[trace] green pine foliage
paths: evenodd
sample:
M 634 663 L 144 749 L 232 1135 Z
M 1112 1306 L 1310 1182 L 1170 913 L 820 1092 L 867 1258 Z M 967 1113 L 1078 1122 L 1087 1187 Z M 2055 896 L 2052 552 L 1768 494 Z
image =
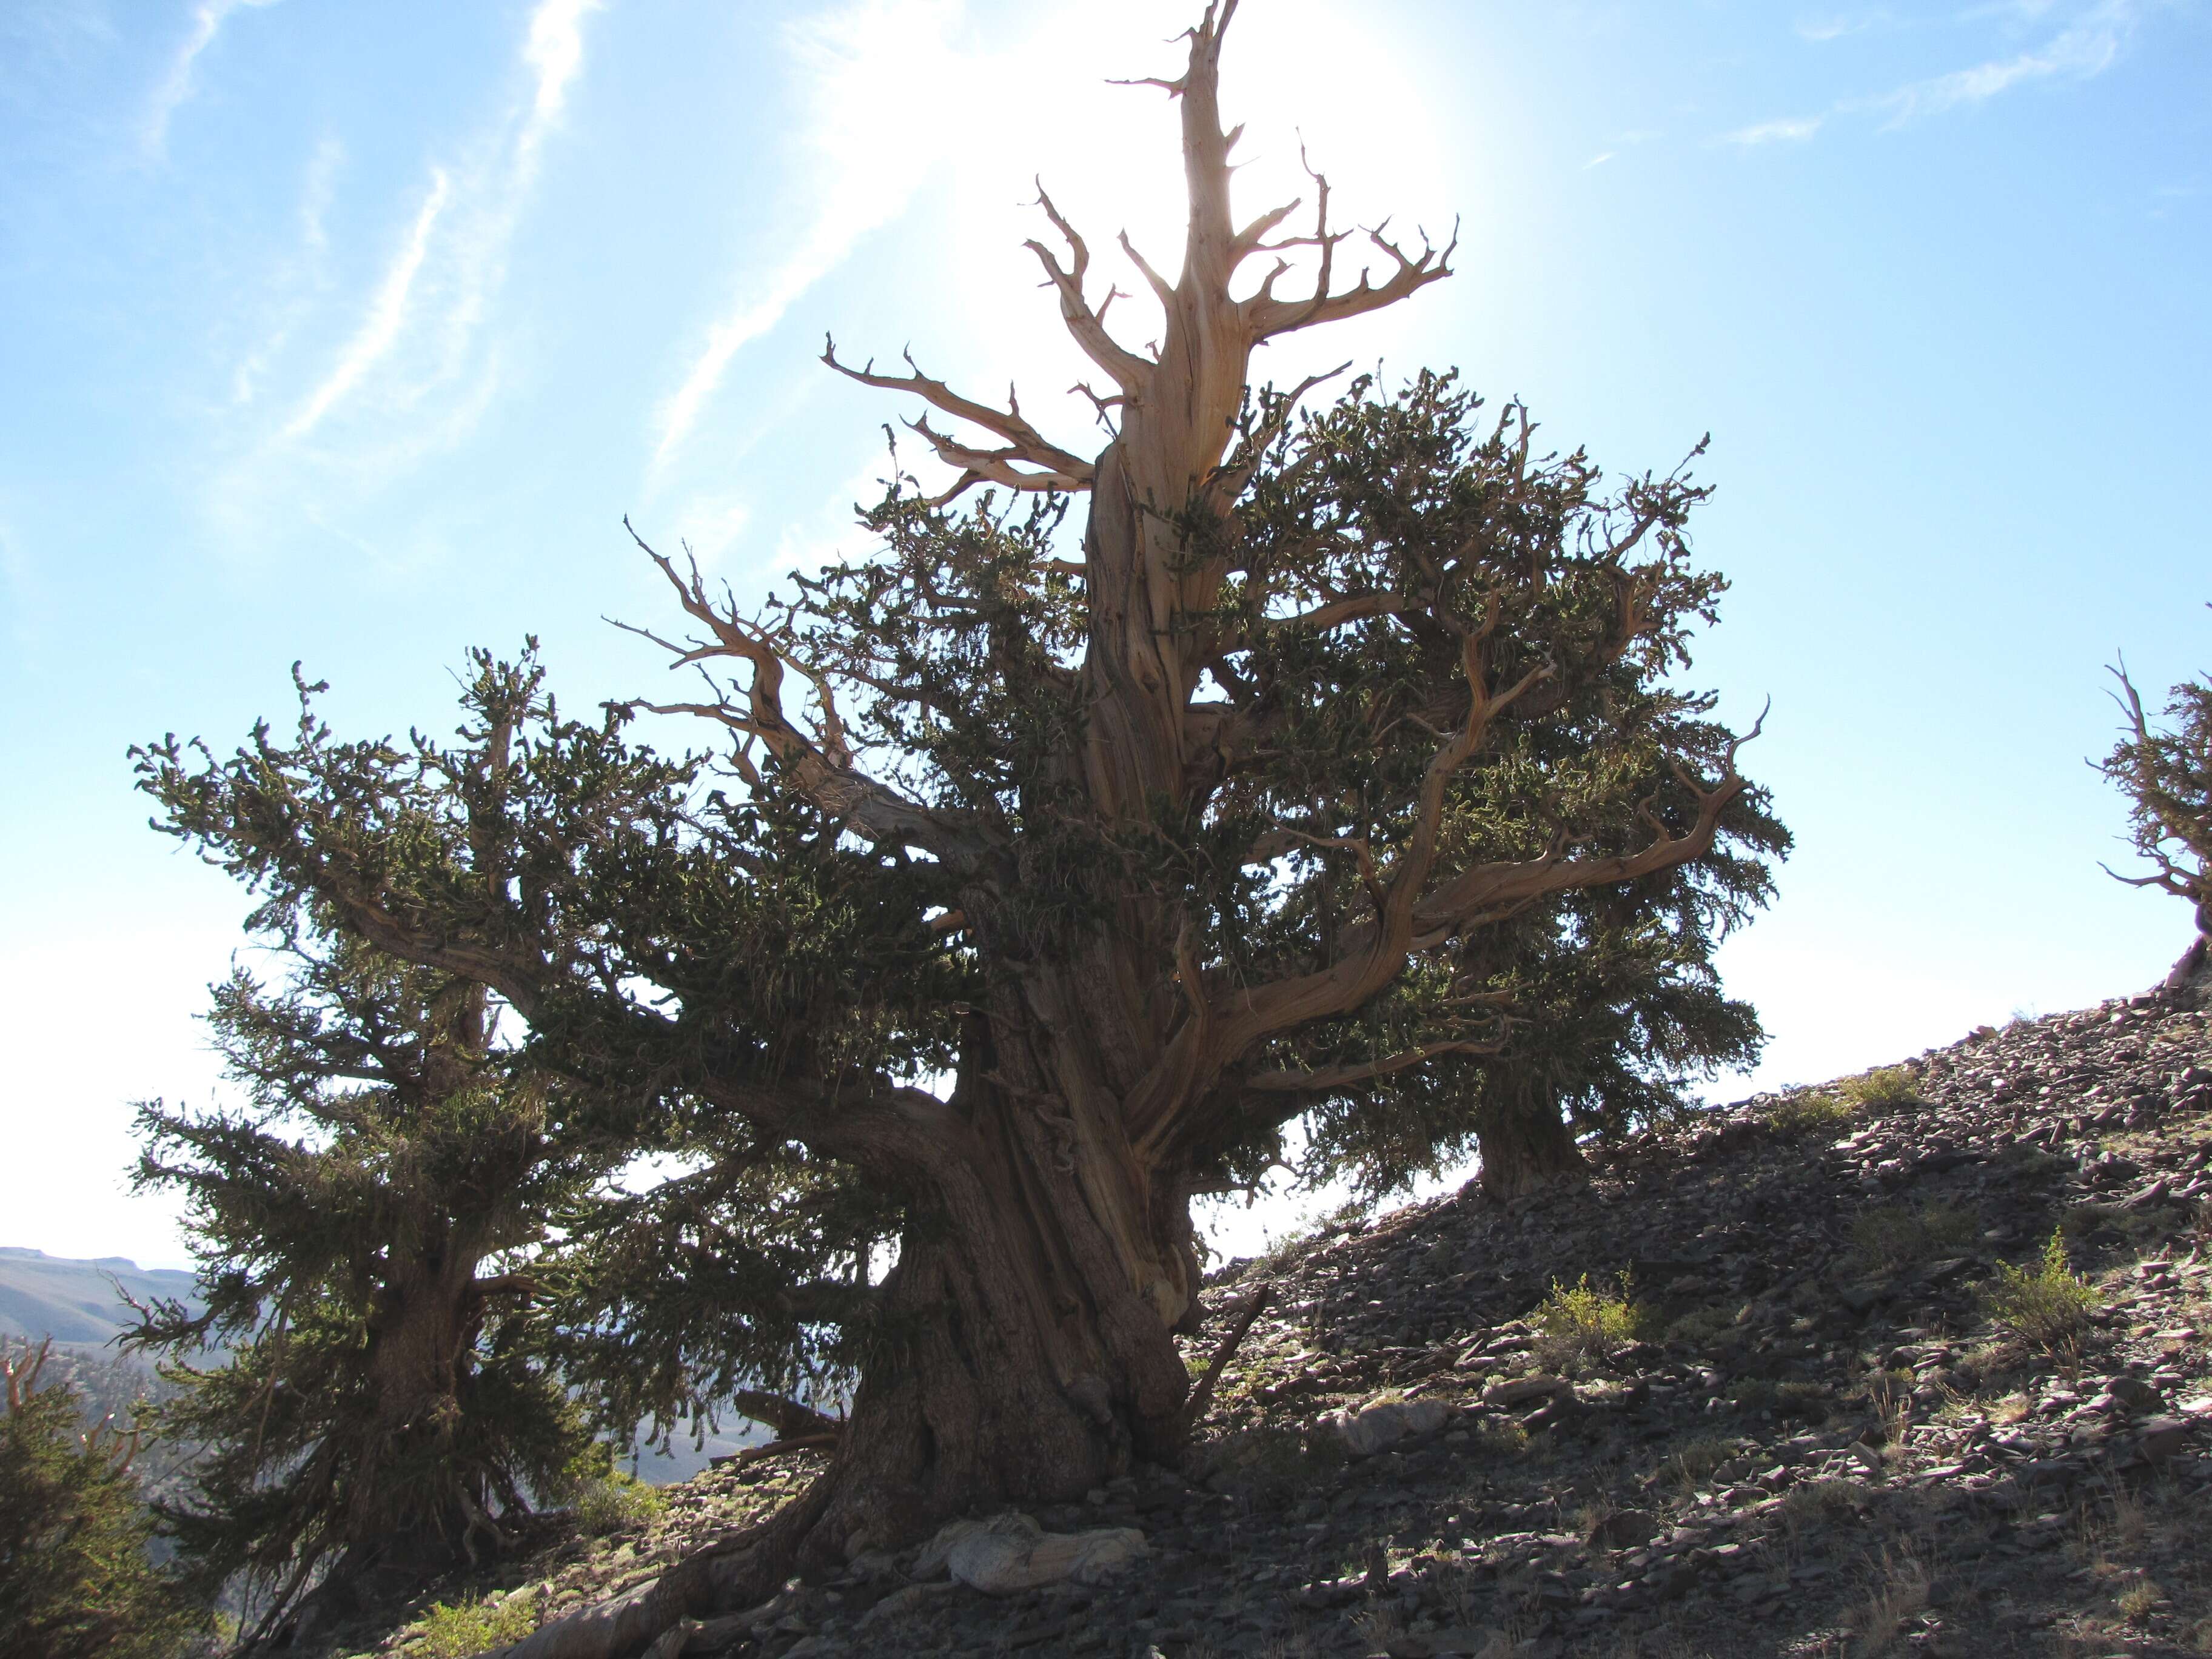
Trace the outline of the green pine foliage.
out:
M 1342 592 L 1413 591 L 1489 627 L 1492 679 L 1540 678 L 1498 716 L 1483 761 L 1451 778 L 1438 836 L 1454 866 L 1626 853 L 1690 830 L 1736 740 L 1676 678 L 1725 586 L 1692 561 L 1685 526 L 1705 492 L 1680 475 L 1605 483 L 1584 454 L 1544 457 L 1517 405 L 1495 419 L 1449 375 L 1424 374 L 1394 395 L 1361 380 L 1335 407 L 1299 420 L 1266 394 L 1247 413 L 1255 472 L 1238 522 L 1246 546 L 1206 626 L 1237 642 L 1216 666 L 1269 708 L 1270 739 L 1191 815 L 1106 823 L 1085 804 L 1066 758 L 1085 723 L 1072 665 L 1085 648 L 1082 594 L 1060 571 L 1066 499 L 943 509 L 901 483 L 870 516 L 881 552 L 804 579 L 773 623 L 780 650 L 864 690 L 839 715 L 841 738 L 938 812 L 1008 842 L 986 882 L 851 832 L 804 799 L 796 775 L 735 753 L 738 802 L 690 760 L 665 761 L 630 741 L 624 712 L 570 722 L 541 696 L 533 659 L 507 667 L 480 656 L 459 741 L 341 742 L 304 708 L 292 742 L 264 730 L 228 759 L 167 740 L 139 757 L 164 827 L 289 904 L 331 900 L 417 960 L 475 963 L 529 1025 L 528 1049 L 547 1069 L 640 1102 L 635 1145 L 681 1160 L 679 1177 L 640 1195 L 596 1194 L 562 1214 L 568 1247 L 544 1264 L 544 1340 L 612 1431 L 650 1415 L 662 1428 L 741 1385 L 823 1401 L 844 1397 L 879 1340 L 869 1253 L 910 1219 L 899 1166 L 861 1142 L 778 1135 L 761 1099 L 821 1101 L 951 1073 L 994 968 L 973 939 L 985 904 L 992 950 L 1049 960 L 1083 949 L 1126 903 L 1188 917 L 1187 944 L 1220 982 L 1264 983 L 1316 969 L 1372 911 L 1357 860 L 1320 833 L 1359 836 L 1382 858 L 1409 836 L 1439 726 L 1464 713 L 1459 642 L 1409 613 L 1321 631 L 1282 623 Z M 1568 890 L 1492 918 L 1414 963 L 1353 1013 L 1314 1023 L 1255 1050 L 1238 1074 L 1295 1086 L 1224 1086 L 1183 1134 L 1192 1191 L 1235 1189 L 1259 1177 L 1302 1134 L 1307 1174 L 1383 1193 L 1474 1148 L 1486 1121 L 1516 1114 L 1608 1133 L 1679 1110 L 1690 1079 L 1757 1052 L 1757 1019 L 1717 988 L 1713 948 L 1766 899 L 1788 836 L 1753 786 L 1730 798 L 1710 852 L 1636 880 Z M 1194 561 L 1219 528 L 1190 523 Z M 969 935 L 933 925 L 967 906 Z M 527 679 L 520 700 L 485 688 Z
M 1215 941 L 1237 979 L 1260 982 L 1327 957 L 1332 939 L 1359 923 L 1371 895 L 1342 854 L 1319 845 L 1292 846 L 1277 864 L 1255 864 L 1248 840 L 1325 800 L 1338 828 L 1381 848 L 1406 836 L 1435 743 L 1435 699 L 1458 641 L 1395 617 L 1321 635 L 1267 624 L 1281 607 L 1323 605 L 1340 593 L 1425 588 L 1493 629 L 1495 677 L 1540 672 L 1541 689 L 1507 709 L 1485 761 L 1454 779 L 1440 835 L 1455 860 L 1542 860 L 1571 845 L 1589 855 L 1623 854 L 1691 823 L 1698 804 L 1687 775 L 1717 773 L 1735 751 L 1710 696 L 1678 688 L 1695 630 L 1714 620 L 1725 581 L 1691 561 L 1686 521 L 1708 492 L 1680 473 L 1607 483 L 1586 453 L 1541 455 L 1527 411 L 1516 404 L 1494 415 L 1452 375 L 1424 373 L 1392 396 L 1364 378 L 1334 407 L 1286 427 L 1259 468 L 1242 520 L 1252 571 L 1227 587 L 1222 608 L 1255 646 L 1242 670 L 1290 705 L 1274 757 L 1226 793 L 1195 900 L 1220 919 Z M 1291 1072 L 1352 1071 L 1388 1056 L 1428 1052 L 1426 1061 L 1311 1097 L 1301 1123 L 1311 1179 L 1345 1176 L 1376 1197 L 1462 1158 L 1510 1121 L 1610 1137 L 1681 1113 L 1692 1080 L 1754 1059 L 1765 1037 L 1751 1007 L 1721 993 L 1711 959 L 1719 942 L 1772 897 L 1771 866 L 1790 841 L 1755 786 L 1730 803 L 1710 853 L 1632 881 L 1569 890 L 1462 932 L 1453 952 L 1416 965 L 1352 1015 L 1307 1027 L 1263 1058 Z M 1279 1152 L 1278 1123 L 1246 1119 L 1222 1147 L 1224 1175 L 1246 1180 Z
M 0 1425 L 0 1659 L 178 1659 L 212 1630 L 211 1615 L 171 1575 L 154 1566 L 148 1553 L 155 1527 L 130 1466 L 137 1437 L 82 1426 L 80 1401 L 68 1385 L 38 1386 L 48 1350 L 24 1346 L 3 1357 L 7 1395 Z
M 2033 1346 L 2055 1352 L 2079 1334 L 2097 1300 L 2094 1287 L 2069 1267 L 2063 1227 L 2053 1231 L 2038 1261 L 2026 1267 L 1999 1262 L 1997 1280 L 1985 1293 L 1990 1317 Z
M 137 752 L 142 787 L 159 805 L 158 824 L 270 898 L 256 923 L 280 931 L 315 911 L 319 887 L 374 884 L 388 927 L 417 943 L 430 933 L 488 978 L 527 1042 L 496 1056 L 478 1088 L 438 1108 L 440 1158 L 424 1162 L 414 1120 L 378 1128 L 394 1154 L 359 1170 L 362 1194 L 382 1193 L 386 1173 L 428 1177 L 416 1191 L 433 1208 L 450 1180 L 470 1194 L 505 1193 L 481 1238 L 528 1259 L 532 1297 L 496 1306 L 477 1341 L 484 1389 L 551 1362 L 605 1433 L 623 1441 L 642 1418 L 663 1433 L 739 1388 L 832 1396 L 850 1385 L 866 1337 L 867 1249 L 898 1229 L 902 1195 L 756 1127 L 728 1104 L 752 1085 L 799 1070 L 830 1089 L 879 1066 L 914 1078 L 943 1068 L 962 974 L 915 912 L 933 878 L 901 860 L 846 857 L 836 827 L 787 799 L 742 808 L 702 787 L 696 761 L 663 758 L 629 742 L 623 713 L 572 721 L 544 693 L 533 641 L 514 664 L 475 655 L 454 738 L 341 742 L 313 714 L 316 685 L 300 684 L 301 717 L 287 741 L 265 726 L 226 761 L 172 738 Z M 289 1164 L 325 1170 L 258 1121 L 197 1127 L 199 1158 L 177 1177 L 217 1206 L 240 1170 L 247 1192 L 286 1190 Z M 280 1283 L 255 1263 L 264 1228 L 244 1218 L 210 1235 L 238 1285 L 210 1311 L 258 1310 L 259 1352 L 298 1354 L 300 1308 L 279 1337 Z M 380 1229 L 401 1215 L 381 1199 L 300 1271 L 339 1283 L 343 1263 L 382 1259 Z M 641 1194 L 597 1178 L 636 1154 L 658 1155 L 678 1173 Z M 271 1358 L 237 1373 L 239 1400 L 210 1406 L 217 1419 L 264 1398 Z M 522 1156 L 489 1177 L 467 1160 L 502 1143 Z M 218 1510 L 244 1514 L 258 1473 L 245 1469 Z M 519 1125 L 510 1142 L 464 1127 L 470 1112 Z M 270 1221 L 272 1237 L 313 1237 L 305 1213 Z M 342 1311 L 333 1353 L 365 1315 L 356 1297 Z M 277 1563 L 333 1537 L 258 1552 Z M 333 928 L 328 943 L 364 961 L 373 957 Z M 263 1104 L 289 1112 L 298 1103 L 281 1086 Z M 420 991 L 463 980 L 423 969 Z M 166 1114 L 149 1131 L 175 1133 L 182 1121 Z M 270 1259 L 289 1273 L 290 1245 Z
M 2099 769 L 2128 799 L 2130 840 L 2136 853 L 2153 867 L 2148 875 L 2120 878 L 2134 885 L 2156 887 L 2192 904 L 2200 940 L 2212 940 L 2212 676 L 2176 684 L 2170 690 L 2162 724 L 2154 722 L 2124 666 L 2112 670 L 2121 689 L 2117 696 L 2126 720 L 2121 738 Z
M 268 894 L 250 923 L 283 975 L 271 985 L 241 966 L 216 992 L 209 1024 L 243 1104 L 210 1112 L 142 1105 L 137 1187 L 182 1196 L 207 1304 L 198 1315 L 174 1304 L 149 1309 L 129 1343 L 167 1356 L 165 1375 L 182 1390 L 161 1410 L 165 1432 L 205 1446 L 185 1497 L 161 1506 L 163 1522 L 201 1583 L 213 1587 L 243 1575 L 264 1632 L 320 1581 L 325 1596 L 377 1577 L 397 1586 L 504 1543 L 501 1517 L 526 1511 L 534 1496 L 556 1496 L 588 1434 L 544 1338 L 547 1291 L 537 1270 L 561 1215 L 581 1204 L 639 1145 L 642 1096 L 585 1091 L 514 1043 L 502 1001 L 481 981 L 388 957 L 310 901 Z M 503 669 L 483 660 L 470 690 L 467 762 L 424 770 L 424 793 L 382 797 L 368 853 L 400 863 L 434 835 L 424 809 L 446 802 L 483 817 L 504 799 L 514 730 L 543 706 L 533 667 Z M 349 752 L 371 762 L 396 751 L 372 744 Z

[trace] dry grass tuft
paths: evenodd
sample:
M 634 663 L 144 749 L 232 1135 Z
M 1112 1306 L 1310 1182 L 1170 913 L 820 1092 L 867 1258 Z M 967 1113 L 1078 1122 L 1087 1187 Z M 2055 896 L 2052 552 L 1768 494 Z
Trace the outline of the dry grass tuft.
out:
M 1972 1212 L 1954 1205 L 1930 1202 L 1914 1206 L 1883 1204 L 1863 1212 L 1853 1220 L 1850 1229 L 1852 1255 L 1857 1263 L 1870 1272 L 1893 1273 L 1960 1250 L 1976 1242 L 1980 1224 Z
M 1895 1553 L 1885 1549 L 1879 1562 L 1875 1579 L 1865 1603 L 1853 1621 L 1859 1634 L 1851 1651 L 1861 1659 L 1869 1659 L 1891 1650 L 1906 1621 L 1927 1607 L 1933 1577 L 1925 1562 L 1911 1553 Z

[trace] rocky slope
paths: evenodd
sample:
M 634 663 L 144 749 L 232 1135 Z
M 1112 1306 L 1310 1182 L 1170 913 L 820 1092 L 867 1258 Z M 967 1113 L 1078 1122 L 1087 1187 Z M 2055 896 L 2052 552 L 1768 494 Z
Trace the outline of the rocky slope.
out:
M 1076 1504 L 991 1522 L 897 1557 L 864 1557 L 840 1583 L 793 1588 L 754 1614 L 670 1635 L 661 1651 L 795 1659 L 843 1655 L 1396 1656 L 2138 1655 L 2212 1652 L 2212 1037 L 2203 1006 L 2160 994 L 1993 1030 L 1840 1089 L 1765 1096 L 1620 1148 L 1586 1184 L 1498 1206 L 1470 1190 L 1310 1240 L 1218 1276 L 1212 1330 L 1191 1346 L 1194 1370 L 1256 1293 L 1267 1300 L 1224 1373 L 1193 1462 L 1180 1473 L 1147 1468 Z M 489 1593 L 507 1632 L 644 1581 L 688 1546 L 779 1501 L 810 1474 L 797 1462 L 720 1470 L 675 1489 L 659 1519 L 594 1541 L 548 1522 L 545 1542 L 446 1599 Z M 1089 1566 L 1034 1589 L 1012 1589 L 1042 1532 L 1091 1534 Z M 375 1650 L 427 1652 L 416 1626 Z M 2069 1272 L 2038 1269 L 2057 1229 Z

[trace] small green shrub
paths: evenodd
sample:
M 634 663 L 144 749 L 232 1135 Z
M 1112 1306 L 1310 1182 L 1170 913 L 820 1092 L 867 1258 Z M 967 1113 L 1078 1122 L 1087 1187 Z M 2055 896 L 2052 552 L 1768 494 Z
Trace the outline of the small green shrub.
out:
M 1834 1478 L 1812 1480 L 1792 1488 L 1784 1498 L 1783 1512 L 1786 1521 L 1797 1525 L 1838 1522 L 1855 1514 L 1861 1492 L 1850 1482 Z
M 1976 1216 L 1960 1206 L 1930 1201 L 1915 1207 L 1885 1204 L 1868 1210 L 1855 1218 L 1850 1228 L 1853 1256 L 1859 1265 L 1871 1272 L 1893 1273 L 1970 1246 L 1978 1237 L 1980 1229 Z
M 2179 1217 L 2177 1206 L 2160 1206 L 2130 1208 L 2124 1203 L 2086 1200 L 2069 1206 L 2061 1217 L 2060 1225 L 2069 1239 L 2086 1239 L 2106 1229 L 2121 1235 L 2128 1243 L 2140 1246 L 2162 1240 L 2176 1231 Z
M 2015 1140 L 2001 1148 L 1996 1157 L 1999 1164 L 2016 1175 L 2027 1179 L 2041 1179 L 2072 1167 L 2070 1160 L 2045 1148 L 2024 1141 Z
M 2138 1581 L 2122 1592 L 2118 1599 L 2118 1607 L 2123 1618 L 2131 1625 L 2142 1626 L 2148 1624 L 2165 1598 L 2163 1591 L 2154 1581 L 2146 1578 Z
M 1780 1419 L 1814 1422 L 1824 1420 L 1829 1412 L 1829 1392 L 1819 1383 L 1800 1381 L 1778 1382 L 1765 1379 L 1744 1378 L 1729 1384 L 1726 1396 L 1742 1408 L 1771 1412 Z
M 1837 1090 L 1846 1104 L 1854 1109 L 1891 1110 L 1923 1104 L 1916 1073 L 1906 1066 L 1878 1067 L 1843 1081 Z
M 1665 1331 L 1668 1339 L 1702 1347 L 1732 1332 L 1735 1328 L 1735 1315 L 1725 1308 L 1710 1305 L 1693 1309 L 1674 1320 Z
M 579 1528 L 591 1535 L 601 1535 L 647 1524 L 660 1515 L 666 1505 L 664 1495 L 656 1488 L 619 1469 L 605 1476 L 580 1482 L 574 1492 L 571 1504 Z
M 1476 1441 L 1483 1451 L 1497 1455 L 1513 1456 L 1528 1451 L 1530 1442 L 1530 1433 L 1518 1423 L 1509 1419 L 1486 1419 L 1476 1428 Z
M 1782 1419 L 1814 1424 L 1825 1421 L 1830 1412 L 1830 1392 L 1821 1384 L 1808 1381 L 1790 1381 L 1778 1384 L 1774 1410 Z
M 1539 1364 L 1553 1370 L 1562 1370 L 1602 1357 L 1635 1339 L 1643 1322 L 1642 1313 L 1630 1298 L 1630 1279 L 1625 1272 L 1619 1277 L 1617 1295 L 1594 1285 L 1586 1272 L 1572 1287 L 1554 1280 L 1545 1299 L 1529 1318 L 1536 1334 L 1531 1349 Z
M 1667 1463 L 1666 1469 L 1683 1487 L 1697 1486 L 1732 1457 L 1735 1449 L 1728 1443 L 1711 1437 L 1700 1437 L 1686 1443 Z
M 1987 1309 L 1991 1319 L 2013 1329 L 2024 1341 L 2049 1351 L 2079 1332 L 2096 1299 L 2092 1285 L 2068 1268 L 2063 1229 L 2054 1229 L 2039 1264 L 2030 1268 L 2000 1263 L 1998 1283 L 1985 1294 Z
M 538 1629 L 537 1609 L 532 1600 L 516 1595 L 495 1604 L 479 1601 L 449 1607 L 434 1603 L 416 1626 L 421 1651 L 433 1659 L 464 1659 L 522 1639 Z
M 1769 1120 L 1777 1129 L 1786 1133 L 1804 1133 L 1839 1128 L 1850 1119 L 1854 1108 L 1837 1093 L 1815 1089 L 1785 1097 L 1769 1109 Z

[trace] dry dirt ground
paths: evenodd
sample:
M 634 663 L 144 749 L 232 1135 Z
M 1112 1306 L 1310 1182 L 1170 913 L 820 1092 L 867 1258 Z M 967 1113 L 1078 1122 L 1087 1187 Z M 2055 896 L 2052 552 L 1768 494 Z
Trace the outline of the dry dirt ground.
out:
M 988 1596 L 904 1555 L 863 1558 L 840 1583 L 794 1586 L 744 1625 L 697 1632 L 680 1650 L 775 1659 L 830 1656 L 1059 1654 L 1127 1659 L 1392 1656 L 2058 1656 L 2212 1654 L 2212 1034 L 2202 1000 L 2159 994 L 1981 1031 L 1859 1084 L 1761 1097 L 1620 1148 L 1585 1183 L 1500 1206 L 1472 1190 L 1326 1233 L 1217 1276 L 1212 1328 L 1190 1346 L 1196 1370 L 1229 1317 L 1264 1285 L 1268 1301 L 1225 1373 L 1192 1462 L 1180 1473 L 1152 1468 L 1032 1519 L 1048 1532 L 1138 1528 L 1144 1553 L 1102 1581 Z M 440 1596 L 489 1596 L 526 1624 L 640 1583 L 684 1549 L 788 1496 L 812 1471 L 798 1461 L 714 1472 L 674 1488 L 655 1522 L 594 1540 L 549 1517 L 537 1547 Z M 2028 1341 L 1998 1311 L 2008 1275 L 2035 1271 L 2056 1229 L 2085 1306 L 2068 1328 L 2064 1279 L 2039 1280 L 2061 1316 Z M 1588 1273 L 1587 1329 L 1539 1316 Z M 417 1624 L 353 1652 L 427 1653 Z

